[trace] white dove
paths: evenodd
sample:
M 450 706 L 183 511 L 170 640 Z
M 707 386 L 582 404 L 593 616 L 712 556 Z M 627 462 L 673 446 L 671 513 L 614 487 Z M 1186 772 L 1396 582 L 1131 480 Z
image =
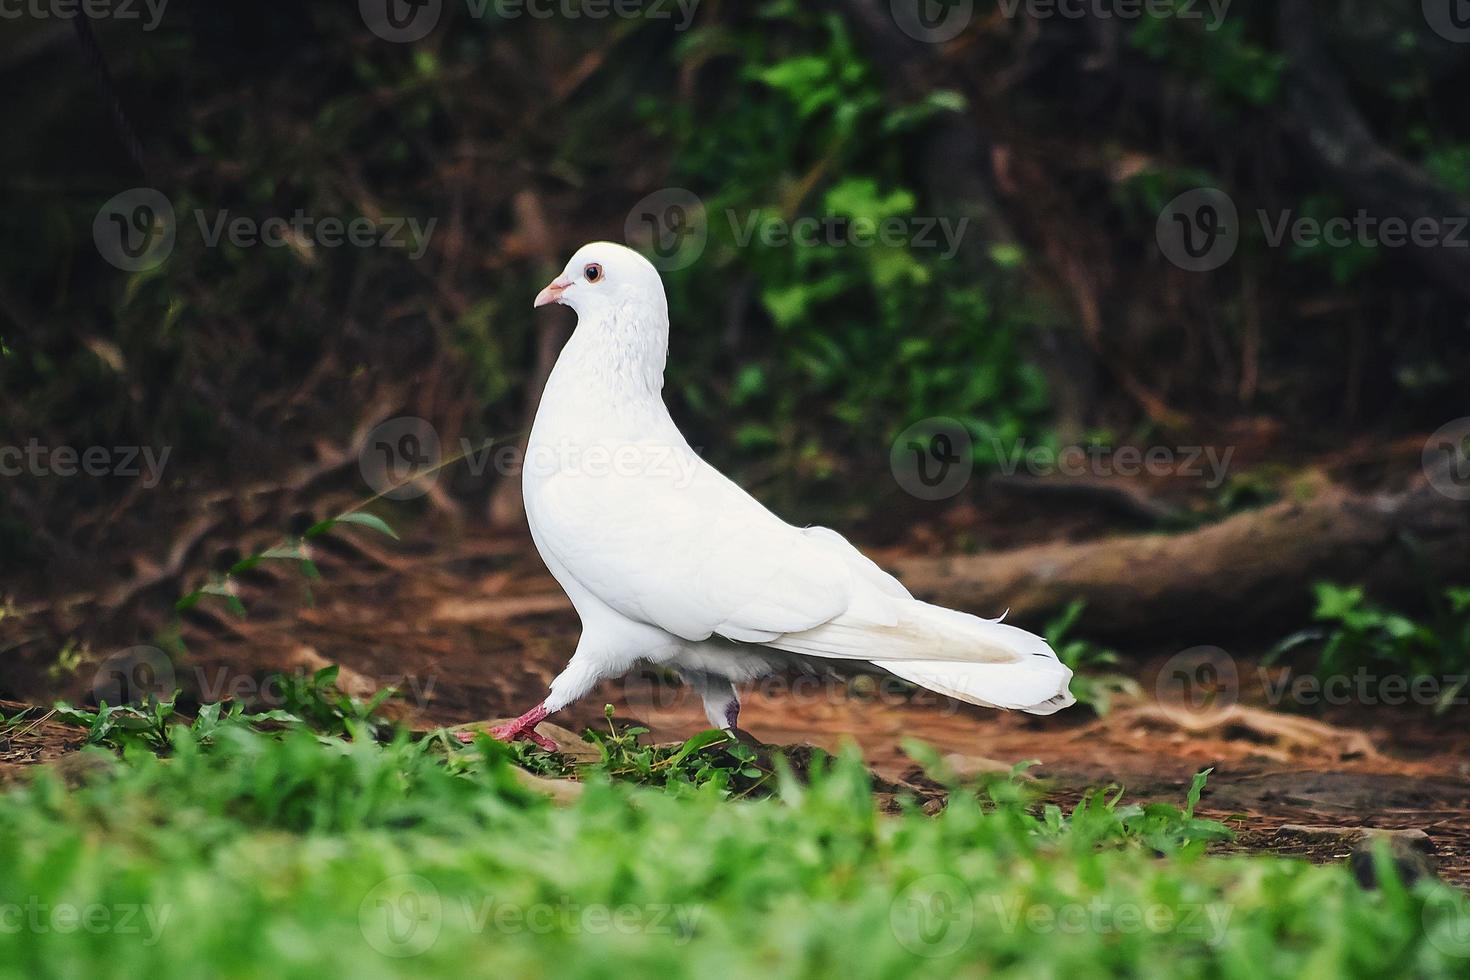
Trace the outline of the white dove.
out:
M 832 529 L 788 525 L 696 454 L 675 425 L 661 397 L 670 331 L 665 291 L 656 268 L 638 253 L 615 243 L 586 244 L 535 300 L 536 308 L 557 302 L 575 309 L 579 322 L 550 375 L 531 431 L 523 474 L 523 496 L 530 529 L 539 553 L 578 611 L 583 629 L 576 651 L 539 706 L 489 733 L 502 740 L 525 738 L 552 747 L 534 728 L 545 717 L 584 696 L 601 679 L 622 675 L 642 662 L 671 667 L 697 692 L 714 727 L 734 729 L 740 707 L 735 684 L 824 660 L 875 666 L 935 692 L 977 705 L 1048 715 L 1075 702 L 1068 689 L 1072 674 L 1042 639 L 1021 629 L 922 602 Z

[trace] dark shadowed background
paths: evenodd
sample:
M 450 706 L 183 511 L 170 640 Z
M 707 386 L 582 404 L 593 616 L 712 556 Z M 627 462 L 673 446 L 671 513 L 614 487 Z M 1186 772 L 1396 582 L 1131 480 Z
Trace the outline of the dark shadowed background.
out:
M 362 557 L 358 545 L 303 533 L 405 477 L 423 478 L 368 507 L 409 539 L 392 560 L 436 562 L 451 576 L 397 613 L 409 620 L 443 592 L 516 593 L 496 572 L 527 553 L 515 482 L 516 445 L 571 314 L 530 309 L 530 299 L 582 241 L 605 238 L 640 246 L 664 269 L 674 327 L 666 397 L 693 445 L 794 522 L 830 522 L 881 553 L 918 592 L 1035 627 L 1075 606 L 1078 628 L 1144 655 L 1239 641 L 1255 655 L 1317 619 L 1371 614 L 1357 659 L 1426 656 L 1435 669 L 1464 659 L 1467 465 L 1470 359 L 1470 130 L 1461 106 L 1470 65 L 1470 32 L 1453 4 L 1281 3 L 757 3 L 197 3 L 178 1 L 76 17 L 48 7 L 9 10 L 0 60 L 8 138 L 0 148 L 0 597 L 0 696 L 84 695 L 99 660 L 134 643 L 216 653 L 242 589 L 289 617 L 310 598 L 276 565 Z M 245 561 L 278 546 L 280 563 Z

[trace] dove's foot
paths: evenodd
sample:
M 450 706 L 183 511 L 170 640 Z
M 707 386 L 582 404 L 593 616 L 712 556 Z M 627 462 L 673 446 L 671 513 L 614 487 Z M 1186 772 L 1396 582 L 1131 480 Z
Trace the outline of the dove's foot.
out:
M 547 751 L 557 751 L 558 747 L 555 741 L 537 732 L 534 727 L 547 717 L 549 713 L 543 704 L 542 704 L 509 723 L 489 729 L 487 734 L 500 741 L 509 742 L 524 739 Z M 456 738 L 467 744 L 473 741 L 475 732 L 458 732 Z

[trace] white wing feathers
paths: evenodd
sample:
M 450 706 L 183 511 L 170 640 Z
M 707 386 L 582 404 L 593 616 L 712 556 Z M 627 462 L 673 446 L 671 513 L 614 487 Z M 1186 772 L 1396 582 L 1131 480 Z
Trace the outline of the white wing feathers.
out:
M 551 475 L 527 501 L 542 541 L 585 588 L 622 615 L 694 642 L 717 636 L 814 657 L 871 662 L 917 684 L 974 704 L 1049 713 L 1071 703 L 1067 688 L 1071 675 L 1043 640 L 1023 630 L 914 600 L 903 586 L 835 532 L 825 528 L 798 529 L 779 520 L 735 484 L 683 448 L 692 462 L 680 486 L 669 476 L 649 474 L 602 479 L 570 474 Z

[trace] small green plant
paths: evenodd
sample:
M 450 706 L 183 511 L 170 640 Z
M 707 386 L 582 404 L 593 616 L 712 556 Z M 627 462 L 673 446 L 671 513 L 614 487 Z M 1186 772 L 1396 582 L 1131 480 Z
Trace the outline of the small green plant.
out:
M 586 739 L 599 749 L 602 758 L 587 769 L 617 780 L 668 788 L 704 788 L 719 795 L 747 796 L 766 788 L 774 772 L 763 765 L 756 752 L 727 733 L 713 729 L 700 732 L 681 744 L 661 746 L 640 744 L 639 737 L 649 730 L 640 726 L 617 727 L 613 719 L 613 706 L 606 705 L 608 731 L 603 733 L 591 728 L 586 734 Z
M 1425 624 L 1372 602 L 1361 587 L 1322 582 L 1314 587 L 1316 602 L 1313 618 L 1323 625 L 1298 631 L 1279 642 L 1267 656 L 1266 663 L 1276 662 L 1288 654 L 1305 649 L 1316 650 L 1316 659 L 1309 669 L 1320 678 L 1347 675 L 1359 670 L 1384 671 L 1415 677 L 1435 677 L 1451 680 L 1440 692 L 1435 712 L 1442 712 L 1454 702 L 1466 685 L 1466 674 L 1470 669 L 1470 588 L 1452 587 L 1430 592 L 1432 620 Z
M 280 706 L 258 711 L 239 701 L 213 702 L 202 705 L 192 721 L 181 720 L 177 708 L 178 690 L 168 699 L 150 698 L 146 703 L 111 705 L 104 702 L 95 709 L 74 707 L 62 701 L 53 708 L 57 720 L 88 728 L 86 744 L 119 749 L 138 746 L 157 753 L 169 752 L 176 737 L 175 728 L 187 729 L 195 740 L 207 744 L 222 727 L 237 725 L 270 732 L 301 727 L 327 736 L 391 738 L 393 726 L 377 714 L 382 704 L 396 692 L 391 688 L 381 690 L 365 702 L 344 692 L 335 685 L 339 668 L 335 664 L 311 674 L 277 674 L 268 679 L 264 687 L 282 692 Z
M 57 658 L 47 669 L 47 676 L 52 682 L 74 675 L 83 662 L 87 659 L 87 650 L 84 644 L 80 645 L 74 640 L 68 640 L 57 654 Z
M 606 705 L 607 730 L 587 729 L 582 738 L 598 750 L 598 759 L 579 764 L 571 757 L 558 752 L 549 752 L 523 740 L 504 744 L 490 739 L 477 739 L 475 744 L 483 749 L 504 755 L 508 761 L 535 774 L 558 777 L 597 778 L 670 790 L 700 789 L 726 798 L 766 794 L 775 770 L 755 750 L 722 731 L 712 729 L 700 732 L 681 743 L 654 745 L 639 740 L 650 730 L 640 725 L 617 726 L 612 705 Z M 444 745 L 452 751 L 459 743 L 444 738 Z
M 1042 823 L 1048 833 L 1061 834 L 1064 830 L 1076 842 L 1083 846 L 1140 844 L 1158 853 L 1170 853 L 1182 850 L 1200 851 L 1209 843 L 1231 839 L 1235 834 L 1223 823 L 1194 815 L 1212 768 L 1194 774 L 1184 808 L 1161 802 L 1119 805 L 1125 790 L 1117 786 L 1086 792 L 1067 819 L 1058 806 L 1049 804 L 1043 808 Z
M 378 690 L 365 702 L 341 690 L 337 685 L 339 666 L 331 665 L 312 674 L 288 673 L 276 675 L 274 685 L 281 693 L 281 710 L 317 732 L 344 736 L 355 730 L 368 730 L 381 737 L 387 737 L 390 726 L 377 714 L 380 707 L 397 693 L 395 688 L 389 687 Z
M 1099 715 L 1108 714 L 1115 696 L 1138 696 L 1138 684 L 1130 678 L 1115 672 L 1103 671 L 1120 663 L 1118 652 L 1084 639 L 1069 636 L 1087 606 L 1085 600 L 1077 599 L 1046 625 L 1043 634 L 1061 661 L 1074 672 L 1071 690 L 1078 702 L 1090 706 Z
M 176 708 L 177 691 L 174 697 L 165 700 L 151 699 L 147 704 L 100 705 L 96 710 L 74 707 L 62 701 L 53 709 L 56 720 L 88 728 L 85 744 L 122 750 L 135 746 L 157 753 L 169 752 L 174 737 L 172 728 L 186 728 L 199 743 L 208 743 L 221 726 L 233 724 L 260 726 L 302 724 L 301 719 L 284 711 L 248 712 L 240 702 L 205 704 L 192 722 L 180 721 Z

